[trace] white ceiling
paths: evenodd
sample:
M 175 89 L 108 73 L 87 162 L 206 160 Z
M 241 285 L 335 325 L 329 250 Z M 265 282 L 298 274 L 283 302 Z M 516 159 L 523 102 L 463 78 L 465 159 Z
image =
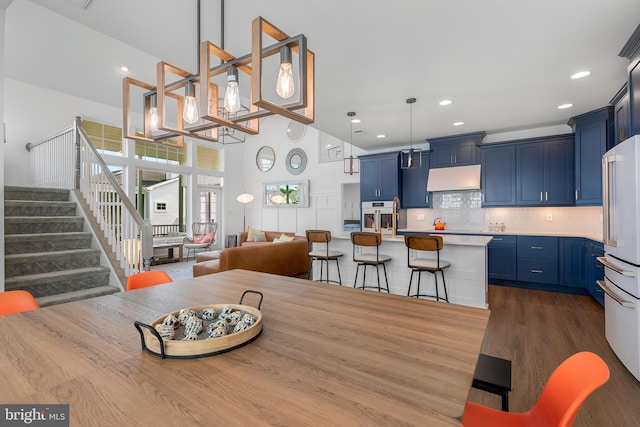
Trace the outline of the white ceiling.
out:
M 355 135 L 353 143 L 366 149 L 404 145 L 409 142 L 409 108 L 404 99 L 412 96 L 418 99 L 413 108 L 413 143 L 432 137 L 482 131 L 493 133 L 563 124 L 571 117 L 605 106 L 625 81 L 628 60 L 617 55 L 640 21 L 640 0 L 389 0 L 234 0 L 225 2 L 225 49 L 237 57 L 250 52 L 251 20 L 260 15 L 290 35 L 306 34 L 309 48 L 316 53 L 316 127 L 349 142 L 348 111 L 355 111 L 362 122 L 353 129 L 366 131 L 366 135 Z M 6 37 L 6 76 L 115 106 L 121 106 L 121 76 L 117 72 L 118 65 L 129 65 L 132 77 L 153 83 L 156 62 L 160 59 L 196 73 L 197 0 L 93 0 L 85 10 L 73 4 L 76 0 L 14 0 L 7 10 Z M 220 0 L 202 0 L 202 38 L 220 45 Z M 102 33 L 85 39 L 72 30 L 80 27 L 69 19 Z M 570 81 L 570 74 L 585 69 L 593 71 L 590 78 Z M 85 59 L 72 68 L 63 59 L 77 52 Z M 437 102 L 446 98 L 454 101 L 450 106 L 440 107 Z M 557 105 L 573 102 L 574 108 L 558 110 Z M 464 126 L 452 127 L 453 121 L 465 121 Z M 375 138 L 380 132 L 388 136 L 384 139 Z M 61 15 L 53 19 L 49 10 Z

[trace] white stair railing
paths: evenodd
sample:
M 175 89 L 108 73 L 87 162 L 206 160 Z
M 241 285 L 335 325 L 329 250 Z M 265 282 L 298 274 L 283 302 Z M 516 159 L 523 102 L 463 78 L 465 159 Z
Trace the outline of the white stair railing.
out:
M 73 125 L 36 144 L 27 144 L 27 149 L 30 153 L 31 176 L 33 184 L 40 187 L 78 189 L 87 203 L 106 239 L 126 276 L 148 269 L 153 252 L 153 233 L 151 224 L 144 221 L 82 128 L 80 118 L 77 118 Z

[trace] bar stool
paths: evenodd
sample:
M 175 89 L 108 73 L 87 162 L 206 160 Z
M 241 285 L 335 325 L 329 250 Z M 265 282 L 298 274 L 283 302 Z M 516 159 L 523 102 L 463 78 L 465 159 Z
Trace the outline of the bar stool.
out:
M 342 285 L 338 259 L 344 255 L 343 252 L 331 250 L 329 248 L 329 243 L 331 240 L 331 232 L 327 230 L 306 230 L 306 238 L 311 245 L 317 243 L 321 245 L 324 244 L 324 248 L 321 247 L 315 251 L 312 246 L 311 250 L 308 254 L 311 264 L 308 279 L 311 280 L 313 261 L 320 261 L 320 281 L 323 281 L 323 265 L 326 263 L 327 276 L 326 281 L 327 283 L 332 282 Z M 336 263 L 339 281 L 329 280 L 329 261 L 333 259 Z
M 382 239 L 380 233 L 370 232 L 352 232 L 350 236 L 353 246 L 353 261 L 357 263 L 356 276 L 354 282 L 354 288 L 369 289 L 377 289 L 379 292 L 384 290 L 389 294 L 389 287 L 385 263 L 391 260 L 390 256 L 379 253 L 379 247 L 382 243 Z M 372 286 L 366 286 L 366 266 L 376 266 L 378 287 Z M 356 247 L 376 247 L 376 253 L 365 253 L 361 250 L 356 255 Z M 382 265 L 385 277 L 386 288 L 381 288 L 379 270 L 379 265 Z M 361 266 L 363 267 L 363 279 L 362 286 L 357 286 L 358 271 Z
M 410 234 L 405 236 L 405 245 L 407 248 L 407 258 L 408 266 L 411 270 L 410 281 L 407 296 L 434 298 L 438 301 L 444 301 L 449 302 L 447 292 L 444 274 L 444 270 L 450 266 L 449 262 L 440 259 L 440 251 L 443 247 L 443 240 L 441 236 L 428 235 L 424 234 Z M 434 274 L 435 290 L 435 295 L 431 294 L 420 294 L 420 285 L 421 273 L 425 271 Z M 436 251 L 436 259 L 422 258 L 417 254 L 415 258 L 411 258 L 411 250 L 418 251 Z M 438 270 L 441 274 L 445 298 L 439 296 L 437 274 Z M 413 295 L 411 295 L 412 282 L 414 273 L 418 274 L 417 292 Z

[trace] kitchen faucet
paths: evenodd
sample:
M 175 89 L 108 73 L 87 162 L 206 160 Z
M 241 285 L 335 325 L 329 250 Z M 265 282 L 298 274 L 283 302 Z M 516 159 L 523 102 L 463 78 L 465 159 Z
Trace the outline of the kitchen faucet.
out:
M 396 237 L 397 221 L 398 223 L 400 213 L 399 212 L 401 205 L 400 199 L 396 196 L 393 200 L 392 205 L 392 237 Z

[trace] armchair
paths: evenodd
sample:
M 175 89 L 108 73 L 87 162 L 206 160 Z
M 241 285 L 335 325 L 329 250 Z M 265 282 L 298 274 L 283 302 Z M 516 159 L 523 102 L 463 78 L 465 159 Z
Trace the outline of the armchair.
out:
M 191 251 L 193 251 L 193 255 L 195 259 L 196 250 L 207 250 L 215 241 L 215 234 L 217 230 L 218 224 L 212 221 L 210 222 L 194 222 L 192 225 L 192 237 L 185 236 L 183 240 L 183 248 L 187 251 L 186 260 L 188 262 Z

